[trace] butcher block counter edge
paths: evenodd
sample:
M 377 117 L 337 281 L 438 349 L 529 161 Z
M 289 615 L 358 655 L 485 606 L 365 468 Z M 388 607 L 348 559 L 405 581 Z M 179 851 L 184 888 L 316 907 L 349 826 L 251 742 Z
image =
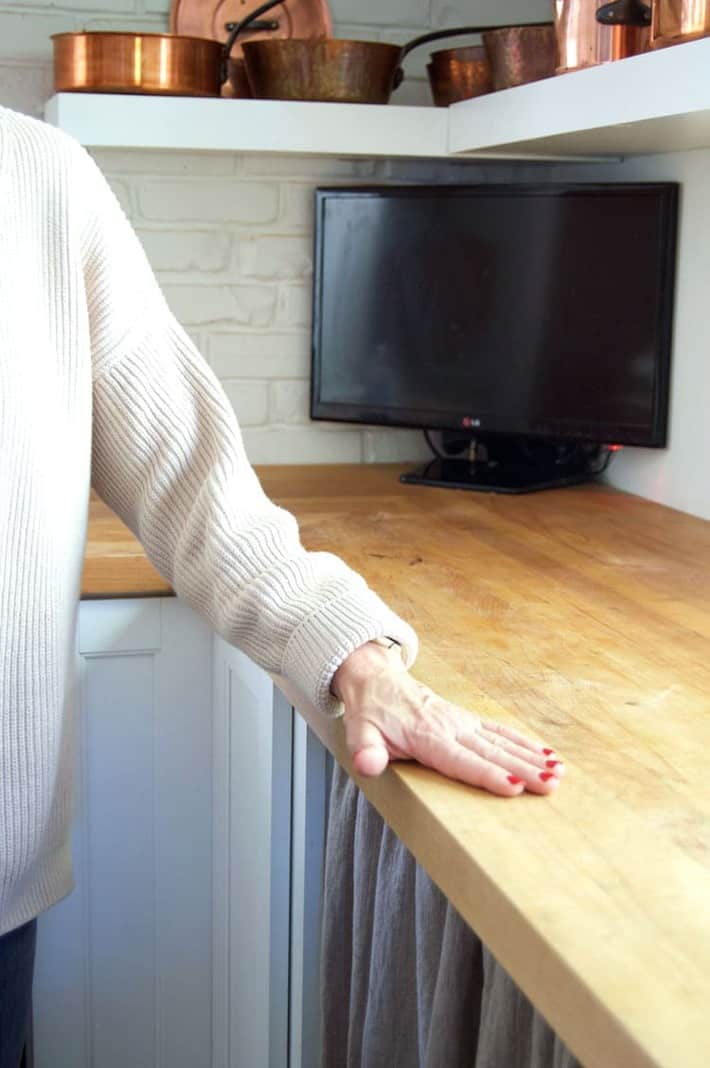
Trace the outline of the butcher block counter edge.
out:
M 414 675 L 454 702 L 510 724 L 558 748 L 567 766 L 566 780 L 554 797 L 502 800 L 447 780 L 420 766 L 399 764 L 376 781 L 357 780 L 365 794 L 586 1068 L 705 1068 L 710 1062 L 710 796 L 706 759 L 710 743 L 710 578 L 710 523 L 598 485 L 512 497 L 400 485 L 398 465 L 259 468 L 266 493 L 297 516 L 307 548 L 338 551 L 420 634 L 422 646 Z M 101 502 L 93 498 L 82 595 L 88 597 L 166 595 L 172 591 L 144 558 L 140 546 Z M 340 721 L 325 722 L 287 680 L 275 679 L 324 743 L 351 772 Z

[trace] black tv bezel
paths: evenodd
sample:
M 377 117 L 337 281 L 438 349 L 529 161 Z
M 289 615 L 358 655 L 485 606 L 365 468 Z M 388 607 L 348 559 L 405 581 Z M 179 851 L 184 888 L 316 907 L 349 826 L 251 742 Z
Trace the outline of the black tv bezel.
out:
M 364 425 L 436 430 L 470 430 L 478 436 L 512 436 L 562 441 L 631 445 L 660 448 L 667 444 L 669 416 L 669 399 L 675 284 L 679 182 L 552 182 L 548 183 L 427 185 L 371 185 L 318 187 L 315 192 L 314 261 L 310 415 L 312 419 Z M 465 424 L 473 413 L 463 412 L 455 418 L 451 413 L 325 402 L 319 399 L 323 356 L 321 347 L 324 233 L 323 216 L 325 205 L 331 198 L 414 198 L 434 195 L 446 198 L 480 196 L 562 196 L 583 193 L 610 196 L 616 192 L 653 194 L 660 197 L 659 255 L 661 260 L 656 329 L 658 343 L 652 421 L 649 428 L 610 423 L 595 424 L 576 421 L 550 421 L 535 427 L 513 425 L 509 417 L 502 421 L 497 414 L 490 424 L 478 427 Z

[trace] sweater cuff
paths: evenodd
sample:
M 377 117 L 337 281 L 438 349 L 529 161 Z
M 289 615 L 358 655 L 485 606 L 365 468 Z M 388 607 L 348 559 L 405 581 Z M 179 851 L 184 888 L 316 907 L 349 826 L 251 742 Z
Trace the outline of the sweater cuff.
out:
M 337 600 L 328 602 L 301 622 L 289 640 L 283 659 L 282 674 L 293 681 L 318 710 L 330 717 L 342 715 L 344 708 L 343 703 L 330 692 L 332 678 L 345 659 L 356 649 L 375 638 L 385 636 L 395 639 L 401 647 L 402 658 L 407 668 L 412 667 L 418 651 L 418 638 L 413 629 L 386 606 L 375 593 L 368 590 L 364 594 L 344 595 Z

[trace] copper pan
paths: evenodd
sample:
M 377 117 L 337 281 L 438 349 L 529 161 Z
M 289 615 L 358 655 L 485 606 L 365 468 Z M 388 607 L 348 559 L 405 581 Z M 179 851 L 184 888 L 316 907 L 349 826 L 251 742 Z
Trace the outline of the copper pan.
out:
M 54 79 L 56 92 L 74 91 L 202 96 L 219 96 L 222 80 L 222 44 L 218 41 L 175 35 L 120 32 L 85 32 L 53 34 L 54 54 Z
M 710 0 L 654 0 L 651 34 L 651 44 L 654 49 L 696 39 L 710 35 Z
M 447 106 L 458 101 L 486 94 L 493 90 L 491 65 L 484 46 L 468 46 L 438 51 L 432 54 L 427 70 L 435 106 Z
M 555 74 L 557 63 L 557 41 L 553 23 L 510 26 L 488 30 L 481 35 L 491 64 L 494 91 L 506 89 L 551 77 Z
M 247 41 L 243 46 L 244 60 L 253 97 L 265 99 L 384 104 L 403 79 L 400 67 L 401 47 L 379 42 L 325 39 L 317 40 L 274 40 Z
M 555 18 L 559 55 L 558 74 L 625 58 L 647 51 L 649 43 L 650 7 L 639 0 L 615 0 L 611 3 L 600 4 L 599 0 L 555 0 Z

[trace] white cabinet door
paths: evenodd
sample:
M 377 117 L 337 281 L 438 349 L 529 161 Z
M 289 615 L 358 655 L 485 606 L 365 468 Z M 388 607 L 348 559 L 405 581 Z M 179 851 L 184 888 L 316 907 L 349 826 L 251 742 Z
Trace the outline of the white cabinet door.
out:
M 73 836 L 76 889 L 70 897 L 40 918 L 35 993 L 35 1068 L 199 1068 L 212 1065 L 212 842 L 211 633 L 185 606 L 170 598 L 83 603 L 80 613 L 76 691 L 72 696 L 78 714 L 76 815 Z
M 320 960 L 322 899 L 327 813 L 327 803 L 331 758 L 316 736 L 301 717 L 294 713 L 292 774 L 293 780 L 291 871 L 290 997 L 289 1068 L 320 1068 Z
M 215 1068 L 285 1068 L 288 1064 L 289 929 L 291 842 L 291 793 L 292 709 L 266 674 L 241 653 L 215 637 L 214 650 L 214 755 L 215 1008 Z
M 173 598 L 86 602 L 81 605 L 75 691 L 69 696 L 77 717 L 77 800 L 73 838 L 76 890 L 40 919 L 35 987 L 35 1066 L 48 1068 L 318 1068 L 318 947 L 325 805 L 325 752 L 266 674 L 212 633 L 185 605 Z

